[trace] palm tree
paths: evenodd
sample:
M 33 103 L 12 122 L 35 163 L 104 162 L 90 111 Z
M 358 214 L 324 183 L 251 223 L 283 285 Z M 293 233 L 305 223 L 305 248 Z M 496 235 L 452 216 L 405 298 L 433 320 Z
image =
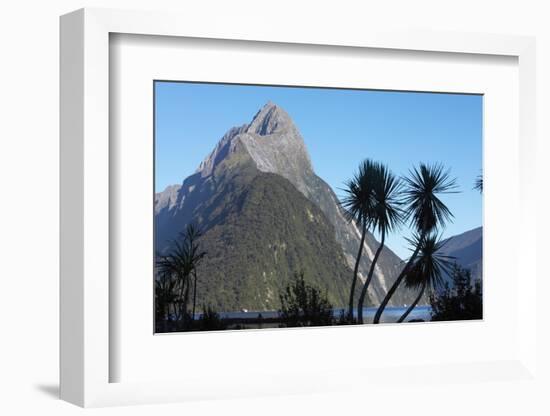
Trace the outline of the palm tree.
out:
M 353 319 L 354 297 L 357 281 L 358 271 L 364 245 L 367 230 L 374 215 L 373 210 L 373 185 L 376 180 L 377 170 L 377 164 L 370 159 L 366 159 L 359 165 L 358 172 L 354 174 L 353 178 L 345 183 L 346 187 L 343 189 L 346 194 L 341 203 L 348 220 L 356 223 L 361 228 L 361 239 L 355 264 L 349 299 L 348 312 L 348 317 L 350 321 Z
M 444 203 L 440 200 L 438 195 L 456 192 L 456 180 L 450 177 L 450 172 L 440 164 L 429 165 L 421 162 L 419 166 L 410 171 L 409 176 L 404 178 L 403 203 L 405 207 L 405 220 L 410 221 L 411 226 L 418 234 L 418 245 L 384 298 L 375 315 L 373 323 L 378 324 L 384 310 L 409 270 L 413 265 L 425 239 L 430 233 L 445 225 L 445 223 L 453 218 L 452 213 Z
M 177 302 L 178 308 L 176 314 L 176 320 L 180 321 L 185 318 L 191 283 L 191 275 L 194 274 L 194 289 L 193 320 L 194 316 L 196 293 L 196 270 L 199 263 L 206 253 L 201 251 L 197 240 L 201 235 L 200 230 L 193 224 L 189 224 L 184 233 L 180 233 L 180 238 L 173 241 L 173 246 L 172 250 L 168 255 L 160 256 L 157 262 L 160 273 L 172 275 L 176 278 L 175 292 L 177 292 Z
M 371 221 L 371 226 L 373 231 L 378 231 L 381 237 L 379 245 L 372 261 L 370 267 L 367 277 L 363 285 L 358 302 L 358 322 L 363 324 L 363 308 L 366 294 L 374 274 L 375 267 L 384 245 L 386 235 L 398 226 L 402 220 L 402 215 L 399 198 L 401 186 L 400 180 L 383 164 L 377 163 L 375 166 L 376 171 L 375 180 L 372 188 L 373 196 L 373 205 Z
M 450 273 L 453 257 L 444 255 L 440 253 L 441 249 L 448 241 L 441 241 L 437 234 L 434 233 L 421 240 L 417 234 L 409 241 L 412 247 L 421 247 L 416 260 L 405 276 L 405 286 L 410 289 L 420 289 L 417 297 L 397 322 L 399 323 L 403 322 L 416 306 L 422 297 L 426 289 L 432 291 L 443 284 L 443 275 Z
M 474 185 L 474 189 L 480 191 L 478 192 L 483 193 L 483 178 L 482 174 L 481 174 L 477 176 Z
M 160 256 L 157 261 L 157 266 L 161 275 L 173 277 L 174 282 L 173 290 L 174 292 L 175 318 L 176 322 L 180 320 L 183 314 L 183 297 L 184 291 L 188 284 L 188 277 L 190 272 L 189 268 L 187 251 L 183 243 L 177 240 L 173 240 L 173 249 L 169 254 Z
M 195 315 L 196 302 L 197 286 L 197 268 L 200 262 L 206 254 L 205 252 L 201 251 L 198 241 L 197 241 L 202 235 L 201 231 L 193 224 L 191 224 L 187 227 L 184 238 L 187 243 L 188 250 L 189 254 L 189 260 L 192 266 L 191 269 L 194 278 L 193 289 L 193 297 L 192 318 L 194 323 Z
M 155 322 L 158 329 L 166 322 L 170 320 L 170 307 L 174 305 L 176 298 L 174 291 L 175 280 L 171 274 L 163 273 L 159 273 L 155 280 Z

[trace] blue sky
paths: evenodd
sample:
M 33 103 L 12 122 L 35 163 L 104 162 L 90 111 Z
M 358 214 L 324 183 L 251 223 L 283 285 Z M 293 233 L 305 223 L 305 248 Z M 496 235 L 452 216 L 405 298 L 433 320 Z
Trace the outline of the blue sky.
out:
M 482 225 L 482 197 L 472 187 L 476 176 L 482 172 L 482 96 L 472 95 L 329 89 L 156 82 L 155 181 L 156 192 L 162 191 L 168 185 L 180 183 L 195 170 L 229 128 L 248 123 L 259 109 L 270 100 L 285 109 L 294 121 L 303 136 L 316 173 L 328 183 L 339 196 L 345 180 L 351 177 L 362 159 L 369 158 L 385 162 L 396 175 L 403 175 L 420 162 L 440 162 L 450 169 L 459 184 L 460 193 L 443 197 L 455 217 L 454 223 L 448 225 L 444 232 L 445 237 L 454 235 Z M 389 236 L 386 244 L 402 258 L 407 257 L 408 251 L 404 236 L 410 236 L 406 228 Z

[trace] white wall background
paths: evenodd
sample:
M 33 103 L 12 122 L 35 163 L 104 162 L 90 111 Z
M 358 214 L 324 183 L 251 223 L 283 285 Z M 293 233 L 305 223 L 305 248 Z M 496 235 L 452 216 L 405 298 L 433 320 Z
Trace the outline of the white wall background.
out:
M 0 414 L 75 414 L 83 411 L 56 399 L 58 386 L 58 63 L 58 16 L 83 6 L 173 10 L 194 14 L 205 23 L 245 15 L 250 25 L 261 25 L 265 19 L 280 21 L 282 31 L 287 24 L 326 25 L 328 32 L 351 27 L 361 28 L 372 22 L 389 26 L 430 28 L 443 30 L 536 35 L 538 44 L 538 109 L 540 204 L 538 210 L 541 215 L 548 211 L 547 194 L 550 189 L 547 165 L 550 154 L 547 140 L 550 136 L 550 14 L 545 0 L 472 0 L 450 1 L 437 0 L 357 1 L 299 1 L 273 0 L 267 2 L 239 0 L 194 2 L 159 0 L 89 0 L 85 2 L 64 0 L 12 0 L 3 2 L 0 11 L 0 178 L 2 201 L 0 205 L 0 312 L 2 337 L 0 343 Z M 417 392 L 403 393 L 396 397 L 391 390 L 371 404 L 367 390 L 362 398 L 340 393 L 301 397 L 277 397 L 226 401 L 92 410 L 101 415 L 143 415 L 159 412 L 170 414 L 246 415 L 315 414 L 440 414 L 452 415 L 479 414 L 550 414 L 550 405 L 546 400 L 550 386 L 514 385 L 503 382 L 481 388 L 464 384 L 453 386 L 435 386 L 421 395 Z M 543 378 L 549 375 L 549 312 L 542 307 L 550 284 L 544 281 L 538 286 L 540 315 L 539 337 L 542 341 L 539 362 Z M 543 218 L 539 232 L 539 256 L 542 267 L 547 247 L 548 220 Z M 385 401 L 389 407 L 384 410 L 381 406 Z

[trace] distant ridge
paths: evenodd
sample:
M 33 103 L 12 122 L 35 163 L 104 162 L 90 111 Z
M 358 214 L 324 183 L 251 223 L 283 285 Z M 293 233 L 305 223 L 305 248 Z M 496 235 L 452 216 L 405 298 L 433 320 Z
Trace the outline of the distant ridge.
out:
M 478 227 L 473 229 L 446 239 L 442 251 L 443 254 L 455 257 L 457 264 L 465 268 L 470 269 L 473 279 L 482 279 L 483 264 L 482 260 L 483 256 L 483 227 Z

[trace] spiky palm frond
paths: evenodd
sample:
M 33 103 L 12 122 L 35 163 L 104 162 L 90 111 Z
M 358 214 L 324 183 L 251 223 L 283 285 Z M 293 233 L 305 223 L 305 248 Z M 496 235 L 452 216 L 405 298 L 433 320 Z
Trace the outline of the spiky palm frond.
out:
M 478 175 L 474 183 L 474 189 L 480 192 L 481 193 L 483 193 L 483 177 L 480 173 L 480 175 Z
M 438 195 L 442 194 L 455 193 L 457 188 L 456 179 L 450 177 L 450 170 L 444 170 L 443 165 L 439 164 L 428 165 L 430 164 L 420 163 L 419 167 L 413 169 L 409 172 L 409 176 L 404 178 L 405 184 L 403 192 L 403 203 L 405 206 L 405 216 L 406 220 L 410 220 L 417 232 L 425 234 L 429 233 L 445 225 L 449 221 L 454 217 L 448 207 L 439 199 Z
M 435 233 L 423 238 L 416 233 L 412 238 L 407 240 L 411 246 L 411 251 L 421 246 L 414 263 L 405 276 L 405 284 L 407 288 L 417 289 L 425 286 L 431 290 L 443 285 L 443 276 L 450 273 L 455 258 L 441 253 L 441 250 L 448 240 L 443 240 Z
M 157 263 L 160 273 L 173 273 L 182 276 L 188 276 L 197 266 L 206 253 L 201 251 L 197 241 L 202 235 L 198 228 L 194 224 L 190 224 L 184 232 L 180 233 L 180 238 L 172 242 L 172 249 L 170 253 L 166 255 L 159 256 Z
M 187 247 L 187 251 L 189 256 L 189 261 L 194 265 L 193 269 L 195 269 L 198 264 L 206 254 L 205 252 L 200 250 L 200 247 L 198 243 L 198 239 L 202 236 L 202 232 L 200 230 L 195 224 L 191 223 L 187 227 L 184 233 L 180 234 L 183 240 Z
M 360 225 L 366 224 L 374 230 L 381 232 L 383 230 L 390 231 L 399 225 L 402 219 L 402 212 L 400 208 L 400 201 L 401 181 L 382 163 L 366 159 L 360 165 L 358 171 L 351 180 L 347 181 L 343 190 L 346 194 L 340 203 L 349 221 L 354 221 Z
M 384 164 L 377 163 L 375 167 L 376 173 L 372 191 L 372 203 L 371 224 L 373 230 L 377 230 L 380 234 L 384 233 L 387 234 L 399 226 L 403 220 L 403 212 L 401 208 L 401 193 L 402 185 L 400 179 L 393 174 Z
M 187 275 L 191 272 L 192 266 L 188 249 L 185 244 L 179 241 L 174 241 L 172 247 L 170 254 L 158 256 L 157 265 L 160 273 L 165 274 L 174 274 L 182 276 Z
M 344 211 L 346 218 L 350 221 L 354 221 L 360 226 L 370 226 L 374 211 L 373 188 L 377 175 L 377 163 L 369 159 L 365 159 L 359 166 L 358 171 L 354 174 L 353 178 L 347 181 L 343 190 L 345 194 L 340 204 Z

